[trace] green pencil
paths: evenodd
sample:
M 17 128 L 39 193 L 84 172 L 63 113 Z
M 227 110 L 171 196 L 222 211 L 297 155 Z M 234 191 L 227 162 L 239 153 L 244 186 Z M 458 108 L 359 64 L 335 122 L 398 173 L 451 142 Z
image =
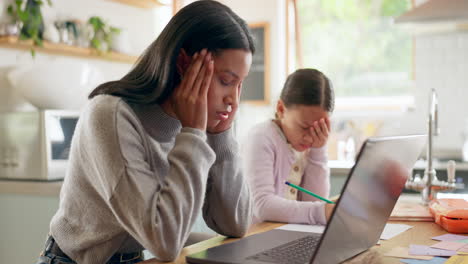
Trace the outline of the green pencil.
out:
M 324 201 L 331 204 L 335 204 L 335 202 L 329 200 L 314 193 L 310 192 L 310 191 L 305 189 L 301 187 L 291 183 L 287 181 L 285 181 L 285 185 L 286 184 L 296 189 L 308 194 Z

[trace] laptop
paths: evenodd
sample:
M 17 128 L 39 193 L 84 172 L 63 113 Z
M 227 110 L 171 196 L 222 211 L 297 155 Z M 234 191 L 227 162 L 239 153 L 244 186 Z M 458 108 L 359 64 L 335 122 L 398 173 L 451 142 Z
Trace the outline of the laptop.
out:
M 359 254 L 365 251 L 377 243 L 390 215 L 392 210 L 404 187 L 408 176 L 422 151 L 426 141 L 426 135 L 411 135 L 407 136 L 383 137 L 370 138 L 366 140 L 358 154 L 355 164 L 351 170 L 345 183 L 327 226 L 322 234 L 277 229 L 246 237 L 235 242 L 218 246 L 185 257 L 188 263 L 205 264 L 237 263 L 248 264 L 264 264 L 268 263 L 289 264 L 302 264 L 306 263 L 323 264 L 339 263 Z

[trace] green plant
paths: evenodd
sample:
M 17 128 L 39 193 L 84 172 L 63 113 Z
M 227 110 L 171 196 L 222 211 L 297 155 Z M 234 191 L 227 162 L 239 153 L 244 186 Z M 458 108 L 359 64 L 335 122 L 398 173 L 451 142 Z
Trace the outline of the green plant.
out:
M 28 0 L 25 6 L 23 8 L 23 0 L 15 0 L 14 5 L 9 5 L 7 9 L 8 14 L 11 16 L 14 23 L 21 23 L 21 32 L 19 36 L 19 40 L 26 40 L 30 39 L 33 41 L 33 45 L 39 46 L 43 46 L 43 41 L 42 35 L 44 28 L 43 19 L 42 14 L 40 8 L 43 3 L 43 0 Z M 34 58 L 35 54 L 34 48 L 33 47 L 30 52 Z M 47 2 L 51 7 L 52 3 L 51 0 L 47 0 Z
M 112 36 L 115 34 L 120 34 L 121 30 L 119 28 L 113 27 L 105 23 L 102 18 L 98 16 L 94 16 L 89 18 L 88 22 L 92 27 L 94 31 L 94 35 L 90 42 L 91 46 L 100 52 L 107 52 L 112 43 Z
M 14 6 L 10 4 L 7 9 L 7 13 L 11 16 L 13 24 L 14 23 L 15 23 L 26 19 L 26 15 L 24 11 L 21 10 L 22 0 L 16 0 L 15 3 L 15 8 Z

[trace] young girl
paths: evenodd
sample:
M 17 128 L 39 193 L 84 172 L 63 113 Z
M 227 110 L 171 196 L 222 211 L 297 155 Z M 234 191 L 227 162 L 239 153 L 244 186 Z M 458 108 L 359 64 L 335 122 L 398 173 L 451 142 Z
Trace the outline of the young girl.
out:
M 147 49 L 135 67 L 120 80 L 102 84 L 91 93 L 89 103 L 81 114 L 72 143 L 69 168 L 62 187 L 59 208 L 50 225 L 50 234 L 43 253 L 38 263 L 135 263 L 141 261 L 141 251 L 146 248 L 160 261 L 171 261 L 177 257 L 188 237 L 192 226 L 201 210 L 208 226 L 220 234 L 238 237 L 245 235 L 251 221 L 251 202 L 249 189 L 240 170 L 237 143 L 233 140 L 231 125 L 238 106 L 242 82 L 249 72 L 254 47 L 251 35 L 244 21 L 227 7 L 215 1 L 204 0 L 188 5 L 175 15 L 156 40 Z
M 254 201 L 254 213 L 255 221 L 272 221 L 292 223 L 319 224 L 325 224 L 334 206 L 326 203 L 299 191 L 285 184 L 285 180 L 298 185 L 324 197 L 329 196 L 329 170 L 327 166 L 327 156 L 326 143 L 330 129 L 329 113 L 333 111 L 334 101 L 334 96 L 329 79 L 321 71 L 310 69 L 300 69 L 290 75 L 287 79 L 276 107 L 276 119 L 259 124 L 253 128 L 244 147 L 245 153 L 244 157 L 246 173 L 250 181 L 251 189 Z

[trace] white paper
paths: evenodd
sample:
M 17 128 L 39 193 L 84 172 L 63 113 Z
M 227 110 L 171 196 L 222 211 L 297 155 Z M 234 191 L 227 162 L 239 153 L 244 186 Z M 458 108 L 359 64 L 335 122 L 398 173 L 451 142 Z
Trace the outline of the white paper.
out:
M 275 229 L 294 231 L 304 232 L 319 233 L 323 233 L 325 226 L 321 225 L 315 225 L 295 224 L 286 224 L 282 226 L 281 226 Z M 387 223 L 381 235 L 380 239 L 385 240 L 387 240 L 411 228 L 412 228 L 412 226 L 403 224 L 391 224 Z
M 387 223 L 381 235 L 380 239 L 385 240 L 387 240 L 399 234 L 404 232 L 409 229 L 413 227 L 412 226 L 403 224 L 391 224 Z
M 436 197 L 438 198 L 436 199 L 445 198 L 459 199 L 463 199 L 467 201 L 468 201 L 468 194 L 456 193 L 437 193 Z
M 316 233 L 323 233 L 325 226 L 321 225 L 314 225 L 294 224 L 287 224 L 280 227 L 276 228 L 277 229 L 293 231 L 307 232 Z

